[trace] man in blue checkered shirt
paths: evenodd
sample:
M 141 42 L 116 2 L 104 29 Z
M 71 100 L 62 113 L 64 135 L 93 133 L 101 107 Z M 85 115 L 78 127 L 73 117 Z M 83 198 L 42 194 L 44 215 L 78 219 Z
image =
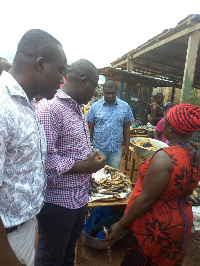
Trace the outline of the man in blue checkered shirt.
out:
M 106 164 L 113 167 L 118 168 L 120 167 L 121 155 L 121 147 L 123 140 L 125 145 L 122 154 L 127 159 L 129 151 L 130 137 L 130 121 L 133 120 L 133 115 L 130 106 L 124 101 L 118 98 L 116 98 L 117 88 L 116 84 L 111 80 L 105 82 L 103 86 L 103 90 L 104 98 L 97 102 L 93 104 L 89 110 L 86 118 L 88 122 L 90 133 L 91 140 L 94 146 L 93 150 L 99 149 L 101 154 L 103 154 L 106 158 Z
M 82 111 L 81 105 L 87 103 L 93 95 L 98 82 L 99 76 L 97 69 L 92 63 L 84 59 L 81 59 L 72 64 L 68 72 L 65 83 L 57 92 L 52 100 L 48 100 L 44 99 L 37 103 L 36 110 L 37 118 L 40 124 L 44 125 L 47 142 L 47 157 L 45 167 L 47 178 L 47 187 L 45 191 L 45 204 L 38 216 L 38 230 L 39 234 L 38 247 L 36 257 L 36 266 L 74 265 L 74 253 L 76 242 L 82 231 L 90 193 L 91 177 L 91 173 L 96 172 L 105 166 L 105 158 L 99 155 L 97 151 L 92 153 L 91 148 L 89 131 L 87 123 Z

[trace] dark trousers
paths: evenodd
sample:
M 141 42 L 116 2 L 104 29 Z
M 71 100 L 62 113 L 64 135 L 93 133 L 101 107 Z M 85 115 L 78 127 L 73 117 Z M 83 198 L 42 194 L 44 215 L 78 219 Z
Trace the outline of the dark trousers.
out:
M 76 242 L 80 235 L 81 234 L 84 223 L 87 207 L 86 205 L 78 209 L 68 209 L 64 207 L 49 203 L 45 203 L 41 211 L 37 216 L 38 220 L 38 231 L 39 235 L 38 242 L 38 246 L 36 256 L 35 266 L 69 266 L 74 265 L 75 254 L 75 250 Z

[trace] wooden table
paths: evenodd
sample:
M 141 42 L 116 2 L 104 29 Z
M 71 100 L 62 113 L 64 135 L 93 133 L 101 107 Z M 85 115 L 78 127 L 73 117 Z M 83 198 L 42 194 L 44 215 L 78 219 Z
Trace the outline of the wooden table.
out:
M 130 197 L 123 199 L 119 199 L 112 201 L 103 201 L 99 200 L 91 202 L 88 203 L 88 208 L 90 207 L 94 208 L 95 207 L 104 206 L 108 206 L 112 207 L 117 206 L 126 206 L 128 202 L 129 198 Z M 82 238 L 82 233 L 81 235 L 77 241 L 76 245 L 75 254 L 75 264 L 80 264 L 81 260 L 81 256 Z M 131 171 L 131 180 L 132 182 L 133 173 L 135 165 L 135 162 L 138 162 L 139 165 L 143 160 L 143 158 L 138 157 L 135 153 L 131 145 L 129 148 L 130 152 L 132 152 L 133 159 Z M 131 138 L 134 137 L 143 137 L 147 138 L 150 137 L 146 134 L 131 134 Z M 127 168 L 127 162 L 125 162 L 125 171 Z
M 109 207 L 118 206 L 127 205 L 129 198 L 130 197 L 123 199 L 119 199 L 112 201 L 103 201 L 99 200 L 91 202 L 88 203 L 88 208 L 90 207 L 95 208 L 93 207 L 106 206 L 111 206 Z M 80 264 L 81 260 L 81 255 L 82 239 L 82 233 L 81 235 L 77 241 L 76 245 L 75 254 L 75 264 Z
M 151 138 L 149 135 L 145 134 L 138 134 L 132 133 L 130 130 L 130 138 L 139 137 Z

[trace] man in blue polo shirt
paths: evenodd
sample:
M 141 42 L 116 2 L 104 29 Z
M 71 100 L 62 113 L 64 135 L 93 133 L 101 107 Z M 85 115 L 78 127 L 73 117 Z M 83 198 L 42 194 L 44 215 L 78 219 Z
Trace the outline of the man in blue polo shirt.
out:
M 90 132 L 90 137 L 93 144 L 93 150 L 99 149 L 102 154 L 106 157 L 106 164 L 113 167 L 118 168 L 120 167 L 121 155 L 121 147 L 123 140 L 125 145 L 122 154 L 126 158 L 128 157 L 130 140 L 130 121 L 133 120 L 133 115 L 129 105 L 124 101 L 120 99 L 116 98 L 117 88 L 116 84 L 111 80 L 105 82 L 103 86 L 103 90 L 104 98 L 97 102 L 92 105 L 87 115 L 87 119 Z

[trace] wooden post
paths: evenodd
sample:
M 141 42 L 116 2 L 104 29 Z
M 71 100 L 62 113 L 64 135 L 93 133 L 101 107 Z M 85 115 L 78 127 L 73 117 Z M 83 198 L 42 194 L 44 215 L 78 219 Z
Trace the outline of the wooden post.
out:
M 182 88 L 181 94 L 180 103 L 182 103 L 183 99 L 184 90 L 186 85 L 186 79 L 190 78 L 189 79 L 190 81 L 193 85 L 194 74 L 196 62 L 197 55 L 199 42 L 200 36 L 200 31 L 194 31 L 190 36 L 188 42 L 188 46 L 186 59 L 185 66 L 184 75 L 183 79 Z
M 133 69 L 133 59 L 132 61 L 128 55 L 127 62 L 127 71 L 132 73 Z
M 120 99 L 124 100 L 123 99 L 123 97 L 124 85 L 124 81 L 122 78 L 121 82 L 120 91 Z
M 171 103 L 175 102 L 174 101 L 175 89 L 174 85 L 172 88 L 171 99 Z

